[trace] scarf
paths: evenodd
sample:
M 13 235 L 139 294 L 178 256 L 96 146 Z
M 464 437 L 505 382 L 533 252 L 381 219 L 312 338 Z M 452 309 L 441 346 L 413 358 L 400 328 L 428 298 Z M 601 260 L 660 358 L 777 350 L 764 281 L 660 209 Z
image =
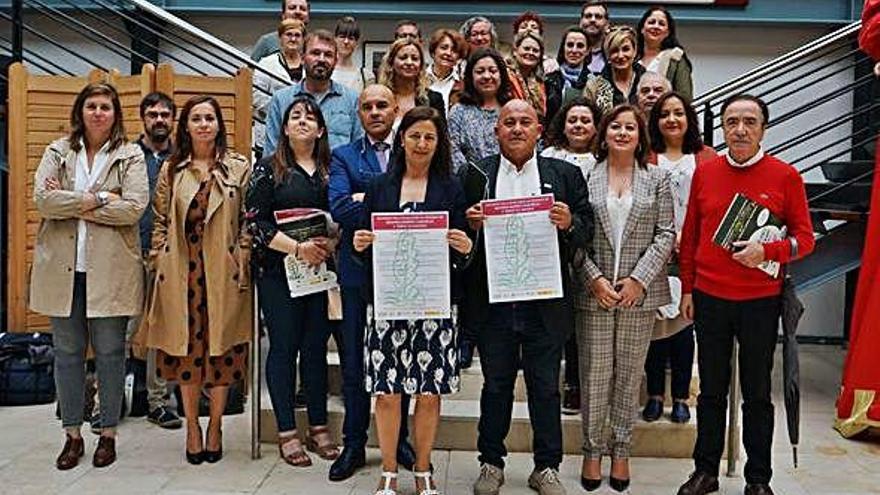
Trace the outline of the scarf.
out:
M 560 64 L 560 71 L 563 77 L 564 81 L 564 89 L 568 89 L 575 86 L 580 76 L 583 69 L 583 65 L 573 67 L 568 65 L 567 63 Z

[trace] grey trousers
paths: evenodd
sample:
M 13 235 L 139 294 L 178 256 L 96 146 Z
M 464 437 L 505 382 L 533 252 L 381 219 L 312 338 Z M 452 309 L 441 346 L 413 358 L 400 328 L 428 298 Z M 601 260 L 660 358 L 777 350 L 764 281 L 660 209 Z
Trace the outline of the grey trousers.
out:
M 125 362 L 125 339 L 128 317 L 86 318 L 86 273 L 76 272 L 71 314 L 68 318 L 50 317 L 55 351 L 54 373 L 63 427 L 80 427 L 83 422 L 86 350 L 90 341 L 95 354 L 96 367 L 98 378 L 102 428 L 112 428 L 118 424 L 124 388 Z
M 157 376 L 156 348 L 148 348 L 146 356 L 146 385 L 149 411 L 166 405 L 166 401 L 165 397 L 168 393 L 167 382 L 164 378 Z M 130 317 L 127 326 L 127 339 L 131 338 L 137 330 L 140 324 L 142 315 Z
M 611 311 L 601 310 L 595 311 L 575 310 L 575 321 L 579 346 L 582 420 L 584 441 L 583 450 L 586 458 L 597 459 L 609 453 L 614 459 L 625 459 L 630 457 L 632 432 L 637 405 L 637 395 L 652 334 L 655 312 L 636 309 L 616 309 Z M 607 436 L 606 423 L 610 423 L 611 438 Z

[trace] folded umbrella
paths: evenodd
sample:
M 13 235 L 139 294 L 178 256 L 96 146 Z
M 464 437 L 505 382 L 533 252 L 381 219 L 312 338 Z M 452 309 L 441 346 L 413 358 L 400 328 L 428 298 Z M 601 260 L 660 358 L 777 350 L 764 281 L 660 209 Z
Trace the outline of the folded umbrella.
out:
M 798 462 L 797 449 L 799 441 L 800 400 L 798 347 L 796 336 L 799 321 L 804 311 L 804 306 L 797 296 L 791 277 L 785 277 L 783 284 L 781 316 L 783 329 L 783 376 L 784 398 L 789 439 L 792 446 L 794 467 L 797 468 Z

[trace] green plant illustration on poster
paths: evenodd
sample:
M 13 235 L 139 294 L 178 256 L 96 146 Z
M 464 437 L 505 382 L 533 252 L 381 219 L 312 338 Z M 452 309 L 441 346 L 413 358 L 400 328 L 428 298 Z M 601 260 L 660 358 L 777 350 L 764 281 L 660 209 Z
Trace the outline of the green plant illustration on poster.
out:
M 525 230 L 525 222 L 520 215 L 512 215 L 506 220 L 505 227 L 504 259 L 507 265 L 499 276 L 499 282 L 508 286 L 513 287 L 536 283 L 536 278 L 529 265 L 530 242 Z
M 397 240 L 395 247 L 393 274 L 393 291 L 390 297 L 393 304 L 404 304 L 409 302 L 419 304 L 423 303 L 424 297 L 417 283 L 418 279 L 417 272 L 420 265 L 418 251 L 416 247 L 416 239 L 414 234 L 408 232 L 400 235 Z

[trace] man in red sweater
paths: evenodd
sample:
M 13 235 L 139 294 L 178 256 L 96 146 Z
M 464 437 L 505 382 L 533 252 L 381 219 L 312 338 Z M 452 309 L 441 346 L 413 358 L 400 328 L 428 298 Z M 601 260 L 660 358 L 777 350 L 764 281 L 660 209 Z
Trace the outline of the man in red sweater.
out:
M 730 362 L 734 337 L 740 345 L 740 376 L 743 399 L 743 440 L 748 458 L 744 470 L 746 482 L 745 495 L 765 495 L 773 493 L 769 485 L 772 474 L 771 457 L 774 417 L 770 382 L 781 307 L 782 278 L 772 278 L 756 266 L 767 259 L 785 264 L 808 254 L 814 249 L 814 238 L 803 182 L 795 167 L 763 153 L 761 143 L 769 117 L 767 105 L 758 97 L 742 94 L 730 97 L 722 106 L 722 125 L 728 152 L 698 167 L 693 177 L 689 202 L 680 245 L 681 311 L 686 318 L 694 319 L 697 337 L 700 386 L 697 409 L 698 436 L 694 451 L 695 471 L 679 490 L 678 495 L 701 495 L 717 491 L 719 466 L 724 446 L 727 398 L 731 374 Z M 713 236 L 731 201 L 737 192 L 766 207 L 786 224 L 788 239 L 763 244 L 752 241 L 737 242 L 733 253 L 713 243 Z

